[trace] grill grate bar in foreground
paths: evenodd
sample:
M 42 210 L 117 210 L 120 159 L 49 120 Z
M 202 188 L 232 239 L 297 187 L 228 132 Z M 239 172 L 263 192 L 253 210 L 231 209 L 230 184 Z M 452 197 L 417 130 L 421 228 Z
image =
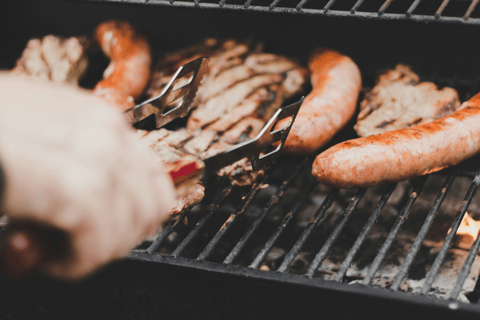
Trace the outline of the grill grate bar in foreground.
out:
M 309 158 L 305 158 L 300 164 L 296 166 L 290 176 L 282 184 L 277 190 L 276 192 L 270 199 L 266 205 L 263 210 L 257 217 L 240 240 L 235 246 L 223 262 L 225 264 L 231 264 L 241 251 L 251 236 L 255 231 L 264 219 L 281 199 L 285 192 L 285 191 L 297 176 L 299 172 L 303 169 L 309 160 Z
M 476 235 L 476 239 L 469 252 L 466 260 L 460 272 L 459 276 L 451 293 L 449 299 L 457 300 L 463 286 L 469 273 L 473 263 L 477 255 L 480 244 L 480 232 Z
M 282 221 L 265 245 L 255 258 L 253 262 L 250 264 L 249 268 L 257 269 L 262 261 L 263 261 L 273 246 L 280 235 L 287 226 L 306 200 L 317 184 L 317 183 L 312 176 L 305 189 L 292 207 L 292 209 L 287 213 Z
M 263 184 L 267 178 L 265 175 L 264 179 L 260 182 L 255 183 L 252 188 L 248 194 L 242 202 L 230 216 L 219 230 L 207 245 L 197 258 L 197 260 L 202 261 L 208 258 L 211 253 L 215 247 L 227 231 L 234 223 L 235 220 L 238 215 L 242 214 L 257 194 L 261 189 Z
M 416 237 L 405 258 L 399 268 L 399 270 L 392 283 L 390 289 L 394 291 L 398 290 L 403 280 L 407 274 L 416 256 L 421 245 L 427 234 L 446 195 L 456 176 L 457 176 L 458 170 L 452 170 L 447 177 L 443 186 L 428 214 L 421 228 Z
M 290 266 L 293 261 L 300 251 L 304 244 L 310 236 L 316 224 L 324 217 L 326 212 L 332 204 L 334 199 L 338 193 L 339 189 L 332 189 L 324 200 L 322 204 L 311 219 L 301 235 L 292 248 L 285 257 L 281 265 L 277 271 L 282 273 L 286 271 Z
M 362 281 L 362 285 L 370 285 L 373 279 L 381 264 L 384 260 L 386 255 L 397 236 L 399 232 L 415 201 L 421 193 L 428 176 L 421 176 L 418 180 L 414 189 L 410 196 L 408 201 L 404 207 L 403 207 L 401 212 L 379 251 L 371 265 L 365 277 Z
M 207 214 L 201 219 L 184 239 L 178 246 L 171 255 L 172 257 L 176 257 L 180 256 L 183 251 L 186 247 L 191 241 L 199 232 L 208 220 L 211 215 L 219 208 L 225 199 L 231 192 L 233 188 L 233 185 L 230 185 L 224 189 L 221 193 L 210 206 Z
M 315 257 L 308 269 L 305 275 L 309 277 L 313 276 L 315 272 L 326 257 L 328 252 L 333 244 L 336 240 L 341 232 L 348 221 L 352 213 L 363 196 L 366 190 L 365 188 L 360 188 L 357 192 L 349 204 L 344 213 L 344 217 L 331 233 L 327 240 L 318 253 Z
M 179 216 L 173 218 L 171 222 L 169 224 L 163 231 L 153 242 L 146 250 L 146 252 L 151 253 L 156 252 L 158 249 L 173 231 L 180 221 L 182 221 L 185 216 L 190 212 L 190 209 L 183 211 Z
M 421 290 L 420 293 L 424 295 L 428 293 L 443 263 L 449 249 L 453 241 L 455 235 L 461 222 L 478 186 L 480 182 L 480 170 L 478 170 L 475 177 L 472 182 L 463 201 L 460 209 L 456 215 L 453 222 L 451 226 L 451 231 L 447 235 L 441 248 L 438 253 L 436 258 L 431 268 L 427 274 L 424 285 Z
M 473 0 L 466 12 L 464 16 L 463 17 L 464 20 L 468 20 L 470 16 L 474 10 L 477 5 L 479 1 L 480 0 Z
M 349 251 L 346 257 L 339 268 L 333 279 L 335 281 L 342 281 L 356 254 L 360 248 L 364 241 L 371 228 L 375 223 L 381 211 L 395 189 L 396 184 L 390 184 L 386 189 L 374 210 L 352 247 Z

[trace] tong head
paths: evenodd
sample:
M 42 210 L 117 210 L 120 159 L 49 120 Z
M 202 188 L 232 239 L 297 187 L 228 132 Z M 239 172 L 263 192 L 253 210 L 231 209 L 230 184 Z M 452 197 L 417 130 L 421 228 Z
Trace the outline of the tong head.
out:
M 201 57 L 186 64 L 178 68 L 178 69 L 161 94 L 143 102 L 126 111 L 125 111 L 127 119 L 133 124 L 145 119 L 153 114 L 155 115 L 156 128 L 160 128 L 179 117 L 183 117 L 187 115 L 191 108 L 192 103 L 195 97 L 200 84 L 207 68 L 207 58 Z M 179 87 L 178 84 L 183 82 L 187 79 L 181 79 L 189 75 L 187 83 Z M 173 102 L 177 102 L 175 106 L 168 108 Z
M 203 176 L 208 177 L 212 175 L 222 168 L 246 157 L 248 157 L 251 162 L 253 170 L 257 171 L 268 166 L 276 161 L 280 154 L 292 126 L 303 101 L 304 96 L 300 101 L 279 109 L 270 119 L 256 137 L 248 141 L 238 144 L 231 148 L 223 152 L 204 160 L 205 164 L 205 170 Z M 286 126 L 282 128 L 274 130 L 276 124 L 280 121 L 290 116 L 290 120 Z M 262 155 L 271 144 L 281 141 L 274 150 Z

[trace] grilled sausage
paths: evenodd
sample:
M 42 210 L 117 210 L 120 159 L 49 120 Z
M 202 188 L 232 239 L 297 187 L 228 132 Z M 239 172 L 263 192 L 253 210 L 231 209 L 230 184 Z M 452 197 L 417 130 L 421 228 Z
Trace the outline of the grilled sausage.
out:
M 305 99 L 295 121 L 282 150 L 284 154 L 299 155 L 309 154 L 328 143 L 335 134 L 351 119 L 354 114 L 358 97 L 361 87 L 361 77 L 359 69 L 350 58 L 335 51 L 323 48 L 317 48 L 312 53 L 309 60 L 309 67 L 311 74 L 312 91 Z M 285 127 L 288 118 L 278 123 L 277 128 Z
M 103 51 L 111 61 L 104 73 L 104 78 L 98 83 L 94 89 L 94 94 L 103 97 L 108 101 L 124 110 L 126 110 L 134 106 L 134 99 L 140 97 L 148 82 L 151 70 L 151 52 L 149 44 L 145 37 L 136 32 L 135 28 L 127 22 L 117 21 L 109 21 L 101 24 L 96 28 L 94 36 L 96 42 L 99 43 Z
M 313 164 L 312 173 L 320 182 L 334 187 L 345 188 L 351 188 L 368 187 L 386 183 L 397 182 L 440 170 L 446 167 L 455 165 L 468 158 L 480 152 L 480 93 L 467 102 L 463 103 L 459 110 L 452 114 L 426 124 L 347 141 L 334 146 L 317 156 Z

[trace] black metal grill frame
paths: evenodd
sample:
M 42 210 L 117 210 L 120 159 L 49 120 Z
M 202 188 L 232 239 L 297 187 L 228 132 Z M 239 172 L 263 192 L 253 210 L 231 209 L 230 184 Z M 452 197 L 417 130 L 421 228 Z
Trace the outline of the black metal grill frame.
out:
M 126 3 L 155 5 L 160 6 L 187 8 L 196 8 L 212 10 L 246 11 L 259 12 L 312 15 L 317 16 L 340 17 L 345 17 L 362 19 L 393 20 L 399 21 L 404 20 L 428 23 L 432 22 L 480 25 L 480 17 L 471 17 L 477 6 L 479 0 L 443 0 L 434 13 L 430 14 L 416 14 L 415 11 L 421 4 L 422 0 L 412 0 L 410 5 L 406 11 L 396 12 L 389 12 L 389 8 L 395 0 L 382 0 L 383 2 L 375 12 L 362 11 L 362 6 L 372 0 L 356 0 L 350 9 L 343 9 L 339 10 L 334 7 L 338 0 L 330 0 L 321 8 L 307 8 L 309 4 L 314 2 L 314 0 L 300 0 L 290 1 L 287 5 L 283 5 L 287 0 L 271 0 L 270 5 L 256 4 L 260 0 L 242 0 L 243 4 L 231 4 L 232 0 L 215 0 L 213 4 L 204 0 L 191 0 L 187 1 L 167 0 L 82 0 L 84 1 Z M 444 13 L 448 5 L 455 2 L 470 2 L 462 16 L 449 16 Z M 425 2 L 429 0 L 423 0 Z

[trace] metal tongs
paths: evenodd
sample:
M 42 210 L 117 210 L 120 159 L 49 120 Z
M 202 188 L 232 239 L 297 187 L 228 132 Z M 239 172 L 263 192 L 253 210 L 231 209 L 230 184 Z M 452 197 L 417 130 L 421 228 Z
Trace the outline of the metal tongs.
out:
M 41 264 L 64 255 L 68 252 L 68 236 L 60 231 L 46 226 L 34 224 L 16 226 L 10 224 L 0 235 L 0 264 L 0 272 L 8 275 L 12 278 L 22 278 L 35 271 Z M 204 160 L 205 166 L 202 174 L 204 179 L 214 174 L 222 168 L 246 157 L 250 159 L 254 172 L 271 164 L 277 159 L 284 144 L 303 100 L 303 98 L 298 102 L 277 110 L 261 131 L 254 139 L 238 144 L 223 152 Z M 160 95 L 139 104 L 125 112 L 128 119 L 134 124 L 154 115 L 157 129 L 180 117 L 186 116 L 189 112 L 207 67 L 207 58 L 199 58 L 180 67 Z M 278 129 L 274 129 L 278 121 L 289 117 L 291 119 L 285 127 Z M 179 80 L 190 75 L 187 83 L 177 88 L 175 86 Z M 270 151 L 269 146 L 280 141 L 274 150 Z M 178 102 L 173 108 L 167 109 L 173 102 Z
M 208 68 L 208 58 L 201 57 L 180 67 L 160 94 L 133 107 L 125 112 L 128 119 L 133 120 L 132 125 L 154 115 L 156 128 L 160 128 L 174 120 L 180 117 L 185 117 L 190 111 L 199 86 Z M 223 152 L 204 160 L 205 166 L 203 177 L 209 177 L 219 170 L 246 157 L 250 159 L 254 172 L 264 168 L 273 163 L 278 157 L 303 101 L 303 97 L 300 101 L 279 109 L 270 119 L 261 131 L 254 139 L 238 144 Z M 290 117 L 292 117 L 286 127 L 274 130 L 277 121 Z M 174 85 L 190 74 L 188 82 L 177 89 Z M 279 145 L 272 151 L 262 154 L 269 146 L 280 141 Z M 169 105 L 179 100 L 183 99 L 174 107 L 168 110 Z

